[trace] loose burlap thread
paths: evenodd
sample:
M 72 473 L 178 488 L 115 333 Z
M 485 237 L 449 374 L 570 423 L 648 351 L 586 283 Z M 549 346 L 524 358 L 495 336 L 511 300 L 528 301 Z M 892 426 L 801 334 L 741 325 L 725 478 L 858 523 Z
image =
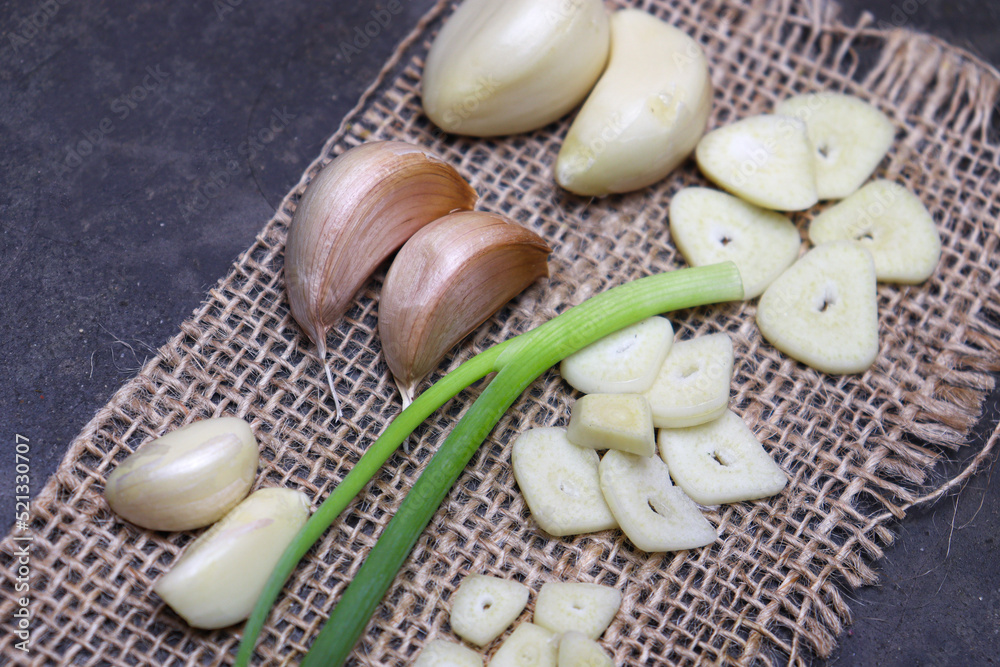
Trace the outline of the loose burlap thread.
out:
M 879 285 L 880 356 L 862 376 L 829 377 L 787 359 L 762 340 L 753 322 L 753 302 L 679 312 L 671 317 L 680 338 L 725 330 L 737 350 L 731 403 L 789 475 L 788 489 L 775 498 L 708 509 L 720 538 L 708 548 L 668 554 L 639 553 L 617 530 L 555 540 L 533 523 L 509 471 L 509 443 L 524 428 L 565 424 L 575 394 L 553 371 L 536 382 L 499 423 L 423 534 L 351 658 L 358 664 L 405 664 L 433 637 L 452 638 L 447 619 L 450 596 L 466 573 L 482 573 L 522 580 L 536 591 L 547 581 L 589 581 L 622 590 L 623 608 L 601 640 L 618 664 L 783 664 L 828 656 L 851 615 L 843 589 L 876 582 L 874 564 L 894 537 L 888 526 L 916 502 L 942 494 L 989 457 L 1000 436 L 996 430 L 970 468 L 956 480 L 941 479 L 934 466 L 965 444 L 1000 365 L 999 142 L 989 129 L 1000 79 L 986 64 L 935 39 L 898 30 L 882 31 L 865 18 L 851 27 L 838 22 L 832 4 L 764 0 L 745 3 L 650 0 L 641 6 L 695 36 L 708 53 L 716 95 L 710 127 L 766 111 L 791 94 L 836 89 L 868 99 L 889 115 L 899 131 L 893 150 L 875 175 L 908 185 L 932 212 L 942 234 L 943 254 L 937 274 L 921 286 Z M 480 140 L 441 135 L 420 112 L 419 87 L 422 58 L 451 5 L 442 1 L 420 22 L 250 247 L 171 341 L 98 412 L 73 443 L 57 473 L 31 505 L 30 650 L 19 651 L 13 632 L 0 632 L 0 654 L 18 664 L 136 665 L 215 664 L 230 662 L 242 628 L 206 632 L 189 629 L 150 589 L 194 536 L 148 532 L 116 519 L 102 498 L 103 480 L 119 461 L 145 441 L 183 424 L 208 416 L 235 415 L 250 420 L 262 446 L 258 486 L 296 486 L 319 503 L 401 408 L 380 351 L 376 328 L 379 275 L 364 290 L 329 340 L 335 348 L 333 369 L 347 418 L 336 424 L 320 363 L 289 314 L 282 281 L 282 249 L 289 218 L 306 185 L 321 166 L 348 147 L 370 140 L 399 139 L 426 146 L 455 165 L 481 193 L 480 208 L 500 212 L 542 234 L 554 248 L 550 279 L 532 287 L 480 328 L 440 367 L 442 373 L 483 348 L 526 330 L 598 292 L 644 275 L 684 266 L 669 238 L 666 206 L 679 187 L 706 183 L 690 163 L 644 191 L 600 200 L 577 199 L 554 186 L 550 173 L 568 121 L 522 136 Z M 257 648 L 264 664 L 296 664 L 429 456 L 478 392 L 474 387 L 446 405 L 411 437 L 411 453 L 397 453 L 299 567 L 271 616 Z M 23 594 L 16 589 L 17 532 L 0 544 L 0 621 L 7 623 Z M 809 212 L 792 217 L 803 231 Z

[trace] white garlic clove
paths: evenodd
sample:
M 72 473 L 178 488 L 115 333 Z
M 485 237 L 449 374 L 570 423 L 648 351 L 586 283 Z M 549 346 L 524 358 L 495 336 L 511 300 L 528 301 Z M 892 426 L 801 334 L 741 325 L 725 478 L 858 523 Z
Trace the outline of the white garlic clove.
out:
M 105 496 L 111 509 L 121 517 L 139 526 L 154 530 L 185 530 L 203 527 L 217 521 L 245 497 L 252 485 L 256 474 L 259 456 L 257 442 L 248 423 L 240 418 L 213 418 L 191 423 L 141 446 L 121 463 L 106 479 Z
M 237 506 L 219 522 L 192 543 L 171 569 L 156 582 L 153 590 L 192 627 L 208 629 L 222 628 L 244 620 L 248 617 L 280 557 L 307 520 L 309 503 L 304 493 L 290 489 L 266 488 L 257 491 Z
M 615 12 L 611 18 L 611 52 L 607 68 L 587 99 L 573 123 L 558 155 L 555 169 L 557 182 L 564 188 L 579 195 L 598 196 L 635 190 L 659 181 L 690 155 L 704 132 L 711 107 L 712 90 L 706 57 L 699 44 L 685 33 L 641 10 L 629 9 Z
M 495 214 L 479 211 L 462 211 L 447 215 L 429 224 L 413 235 L 398 253 L 389 270 L 380 296 L 378 325 L 384 357 L 402 394 L 404 407 L 412 401 L 419 381 L 434 369 L 452 347 L 537 279 L 548 276 L 547 256 L 552 250 L 538 234 Z
M 609 42 L 607 15 L 600 0 L 503 0 L 465 0 L 449 19 L 434 41 L 427 58 L 422 81 L 422 103 L 427 116 L 439 127 L 448 132 L 474 136 L 493 136 L 526 132 L 542 127 L 560 118 L 581 102 L 599 76 L 606 62 Z

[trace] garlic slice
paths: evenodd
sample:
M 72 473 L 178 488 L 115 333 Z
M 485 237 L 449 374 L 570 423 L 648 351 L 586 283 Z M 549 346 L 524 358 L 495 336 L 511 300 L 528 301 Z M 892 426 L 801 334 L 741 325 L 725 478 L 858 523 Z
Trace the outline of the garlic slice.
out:
M 607 68 L 575 119 L 558 154 L 555 170 L 558 184 L 577 195 L 599 196 L 636 190 L 660 180 L 690 155 L 704 132 L 711 107 L 712 90 L 706 57 L 698 43 L 682 31 L 641 10 L 628 9 L 615 12 L 611 18 L 611 53 Z
M 614 588 L 598 584 L 582 582 L 547 582 L 542 587 L 536 600 L 533 620 L 536 624 L 557 634 L 574 631 L 579 632 L 592 639 L 597 639 L 608 627 L 620 608 L 622 599 L 621 592 Z
M 481 647 L 486 645 L 502 634 L 521 613 L 527 604 L 529 596 L 529 588 L 520 582 L 483 575 L 473 574 L 464 578 L 452 598 L 452 605 L 449 620 L 453 632 L 463 639 Z
M 337 408 L 337 418 L 341 419 L 341 409 L 326 360 L 326 333 L 346 310 L 357 291 L 379 265 L 421 227 L 453 211 L 472 209 L 478 199 L 475 191 L 450 165 L 420 147 L 399 141 L 370 142 L 350 149 L 327 165 L 312 181 L 297 207 L 289 229 L 285 250 L 285 279 L 292 315 L 309 338 L 316 344 Z
M 106 479 L 105 496 L 111 509 L 121 517 L 139 526 L 153 530 L 186 530 L 203 527 L 217 521 L 243 499 L 249 491 L 256 475 L 259 457 L 257 442 L 248 423 L 242 419 L 230 417 L 207 419 L 191 423 L 144 444 L 123 461 Z
M 490 667 L 557 667 L 558 636 L 548 630 L 529 622 L 524 622 L 518 626 L 502 644 L 489 663 Z
M 609 48 L 608 19 L 601 0 L 465 0 L 440 31 L 429 52 L 423 74 L 422 99 L 425 112 L 437 126 L 448 132 L 474 136 L 492 136 L 527 132 L 544 126 L 563 116 L 583 100 L 604 68 Z
M 170 570 L 158 580 L 153 589 L 177 613 L 192 627 L 210 629 L 226 627 L 243 620 L 249 616 L 272 571 L 282 554 L 308 518 L 308 500 L 303 492 L 281 488 L 265 488 L 257 491 L 237 506 L 219 522 L 192 543 Z
M 401 249 L 391 265 L 380 296 L 378 325 L 384 356 L 402 395 L 404 407 L 412 401 L 419 381 L 433 369 L 453 346 L 536 280 L 548 276 L 547 256 L 552 250 L 539 235 L 498 215 L 479 211 L 462 211 L 445 216 L 418 231 Z

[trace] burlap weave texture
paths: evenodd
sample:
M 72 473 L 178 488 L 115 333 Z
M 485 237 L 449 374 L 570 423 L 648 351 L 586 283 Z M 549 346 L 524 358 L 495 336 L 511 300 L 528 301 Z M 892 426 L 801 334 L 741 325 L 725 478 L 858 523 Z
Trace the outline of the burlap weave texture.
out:
M 671 317 L 680 338 L 726 330 L 737 348 L 732 403 L 789 475 L 789 486 L 778 498 L 721 507 L 707 513 L 721 536 L 709 549 L 654 555 L 637 552 L 617 530 L 561 540 L 547 537 L 532 522 L 508 467 L 510 442 L 524 427 L 565 424 L 575 394 L 553 371 L 534 384 L 498 425 L 420 540 L 352 658 L 359 664 L 402 664 L 411 661 L 428 637 L 451 636 L 447 624 L 448 597 L 470 571 L 520 579 L 536 591 L 547 580 L 603 582 L 623 590 L 623 609 L 603 638 L 618 664 L 780 664 L 829 655 L 850 614 L 842 588 L 876 582 L 875 562 L 893 537 L 887 525 L 942 479 L 934 478 L 933 465 L 965 442 L 1000 363 L 1000 156 L 989 126 L 1000 78 L 981 62 L 925 36 L 837 23 L 832 5 L 761 0 L 744 3 L 653 0 L 640 5 L 694 35 L 708 53 L 716 94 L 710 127 L 764 111 L 793 93 L 838 89 L 869 99 L 890 116 L 900 133 L 878 176 L 902 182 L 919 195 L 940 226 L 944 249 L 938 273 L 923 286 L 879 286 L 880 354 L 873 368 L 862 376 L 829 377 L 791 361 L 763 341 L 753 322 L 753 302 L 686 311 Z M 249 419 L 263 447 L 259 486 L 290 485 L 321 501 L 399 410 L 398 396 L 379 352 L 376 324 L 380 275 L 368 285 L 331 338 L 334 375 L 345 403 L 346 422 L 336 425 L 320 364 L 289 314 L 282 280 L 282 250 L 289 217 L 309 180 L 332 156 L 367 140 L 399 139 L 427 146 L 457 167 L 481 195 L 480 209 L 500 212 L 542 234 L 554 248 L 549 280 L 535 285 L 473 334 L 440 371 L 617 283 L 685 265 L 669 240 L 666 214 L 670 196 L 685 185 L 706 183 L 691 163 L 644 191 L 595 201 L 571 196 L 554 186 L 550 172 L 568 121 L 522 136 L 480 141 L 439 134 L 420 113 L 419 87 L 422 58 L 450 5 L 442 2 L 427 16 L 243 256 L 170 342 L 87 425 L 32 508 L 32 647 L 26 655 L 14 649 L 15 635 L 0 636 L 0 654 L 18 664 L 150 665 L 215 664 L 231 661 L 240 630 L 192 631 L 149 590 L 193 536 L 146 532 L 115 518 L 102 499 L 103 479 L 119 460 L 147 440 L 190 421 L 217 414 Z M 296 664 L 431 452 L 478 392 L 473 388 L 450 403 L 413 436 L 411 454 L 398 453 L 299 568 L 273 614 L 258 649 L 266 664 Z M 0 544 L 0 618 L 9 618 L 16 604 L 13 533 Z M 811 212 L 793 216 L 803 231 Z

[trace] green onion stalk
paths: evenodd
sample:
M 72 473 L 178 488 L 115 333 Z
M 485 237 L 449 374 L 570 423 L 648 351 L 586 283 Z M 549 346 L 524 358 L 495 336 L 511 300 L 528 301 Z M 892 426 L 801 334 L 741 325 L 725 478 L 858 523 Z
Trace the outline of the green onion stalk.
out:
M 413 486 L 337 604 L 305 658 L 302 667 L 342 665 L 353 648 L 417 540 L 480 445 L 520 394 L 547 369 L 584 347 L 616 331 L 651 316 L 679 309 L 743 299 L 743 289 L 739 271 L 732 262 L 682 269 L 639 279 L 604 292 L 570 309 L 537 328 L 489 348 L 458 367 L 416 398 L 386 429 L 307 522 L 280 559 L 247 622 L 234 665 L 245 667 L 270 609 L 295 566 L 416 427 L 441 406 L 471 384 L 495 371 L 496 375 L 443 442 Z

